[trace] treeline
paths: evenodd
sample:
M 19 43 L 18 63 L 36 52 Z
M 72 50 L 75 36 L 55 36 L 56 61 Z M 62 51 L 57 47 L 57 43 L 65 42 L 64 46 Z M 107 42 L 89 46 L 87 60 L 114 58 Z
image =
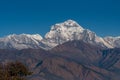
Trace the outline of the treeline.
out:
M 4 64 L 1 63 L 0 66 L 0 80 L 27 80 L 26 76 L 27 78 L 27 76 L 32 74 L 32 72 L 30 72 L 28 68 L 23 64 L 21 62 L 15 61 L 17 62 L 11 62 Z

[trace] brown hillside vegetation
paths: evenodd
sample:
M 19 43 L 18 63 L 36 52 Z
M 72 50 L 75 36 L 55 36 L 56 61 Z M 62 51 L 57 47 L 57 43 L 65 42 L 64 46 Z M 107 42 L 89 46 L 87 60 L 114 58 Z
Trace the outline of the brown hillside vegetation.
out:
M 2 64 L 1 62 L 0 67 L 0 80 L 27 80 L 26 77 L 26 76 L 31 74 L 31 72 L 29 72 L 28 68 L 20 62 L 10 62 L 6 64 Z

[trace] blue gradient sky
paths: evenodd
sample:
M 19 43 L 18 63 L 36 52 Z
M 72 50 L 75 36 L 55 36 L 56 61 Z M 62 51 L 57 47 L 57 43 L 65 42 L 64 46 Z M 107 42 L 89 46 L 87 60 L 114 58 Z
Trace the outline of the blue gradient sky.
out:
M 85 28 L 87 28 L 97 33 L 97 35 L 102 36 L 108 36 L 106 35 L 113 36 L 120 36 L 120 0 L 1 0 L 0 3 L 0 37 L 15 33 L 16 34 L 26 33 L 29 34 L 35 34 L 37 33 L 42 35 L 42 36 L 46 35 L 44 34 L 49 31 L 51 25 L 56 24 L 54 23 L 62 22 L 69 19 L 72 19 L 76 21 L 82 26 Z

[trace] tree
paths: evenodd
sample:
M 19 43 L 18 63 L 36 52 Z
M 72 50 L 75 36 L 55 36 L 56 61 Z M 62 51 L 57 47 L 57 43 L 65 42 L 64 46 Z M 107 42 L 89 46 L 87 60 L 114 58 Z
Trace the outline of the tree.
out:
M 28 68 L 20 62 L 16 61 L 17 62 L 10 62 L 4 65 L 5 64 L 0 64 L 0 80 L 27 80 L 26 77 L 27 76 L 32 74 L 32 72 L 30 72 Z

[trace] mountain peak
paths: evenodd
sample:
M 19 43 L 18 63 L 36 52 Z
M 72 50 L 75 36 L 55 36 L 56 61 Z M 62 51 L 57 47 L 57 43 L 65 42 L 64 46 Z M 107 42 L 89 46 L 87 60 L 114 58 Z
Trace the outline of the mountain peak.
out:
M 63 39 L 60 41 L 64 41 L 65 39 L 65 41 L 70 40 L 72 39 L 74 34 L 78 33 L 79 34 L 83 32 L 84 30 L 78 23 L 73 20 L 69 19 L 71 20 L 64 21 L 66 22 L 58 23 L 52 26 L 50 32 L 47 33 L 45 37 L 45 38 L 50 39 L 54 39 L 58 40 L 59 39 Z
M 120 47 L 120 37 L 111 37 L 103 38 L 98 36 L 93 32 L 87 29 L 82 28 L 76 21 L 70 19 L 68 20 L 67 20 L 61 23 L 58 23 L 52 26 L 50 30 L 45 36 L 44 38 L 38 34 L 21 34 L 17 35 L 19 34 L 14 34 L 1 38 L 0 39 L 0 48 L 13 48 L 17 49 L 32 48 L 37 48 L 41 47 L 45 49 L 50 49 L 60 44 L 62 44 L 68 41 L 79 40 L 81 40 L 85 42 L 90 43 L 90 44 L 99 46 L 107 48 Z
M 35 34 L 29 35 L 31 34 L 26 34 L 22 33 L 24 34 L 18 34 L 20 35 L 14 34 L 12 34 L 5 37 L 10 39 L 16 37 L 24 37 L 33 38 L 37 40 L 42 40 L 43 39 L 42 36 L 38 35 L 40 34 Z
M 77 23 L 77 22 L 71 19 L 66 20 L 65 22 L 70 24 L 71 23 Z
M 78 28 L 82 30 L 83 30 L 85 29 L 76 22 L 76 21 L 70 19 L 68 20 L 67 20 L 61 23 L 58 23 L 52 26 L 51 29 L 51 30 L 55 30 L 67 28 L 67 29 L 74 28 Z
M 62 23 L 64 26 L 69 27 L 78 27 L 82 29 L 83 29 L 82 26 L 81 26 L 75 21 L 71 19 L 68 20 Z
M 26 34 L 12 34 L 10 35 L 9 35 L 5 37 L 0 39 L 0 48 L 3 49 L 18 49 L 18 50 L 22 49 L 31 48 L 36 48 L 34 49 L 40 48 L 39 44 L 40 46 L 40 42 L 43 38 L 38 34 L 32 34 L 34 35 Z
M 66 21 L 61 23 L 56 23 L 58 24 L 53 25 L 50 31 L 51 32 L 48 32 L 45 36 L 45 40 L 47 40 L 47 42 L 51 43 L 50 46 L 48 43 L 48 46 L 52 47 L 51 46 L 51 44 L 52 44 L 55 43 L 53 44 L 58 45 L 68 41 L 77 40 L 83 40 L 85 42 L 99 46 L 112 48 L 112 46 L 107 43 L 106 44 L 106 40 L 105 42 L 104 39 L 98 36 L 93 32 L 87 29 L 82 28 L 76 21 L 70 19 Z

